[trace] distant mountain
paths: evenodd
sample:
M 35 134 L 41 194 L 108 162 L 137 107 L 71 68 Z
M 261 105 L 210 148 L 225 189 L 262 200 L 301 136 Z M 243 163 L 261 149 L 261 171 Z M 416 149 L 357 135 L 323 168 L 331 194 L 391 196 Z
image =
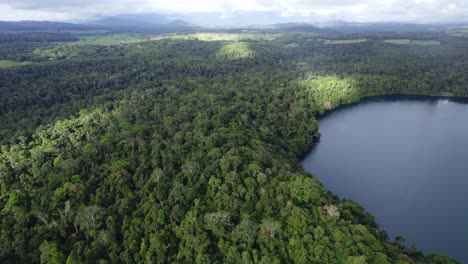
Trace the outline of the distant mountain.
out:
M 155 33 L 184 32 L 191 31 L 198 28 L 197 26 L 186 21 L 177 19 L 176 20 L 154 16 L 144 16 L 141 18 L 130 15 L 101 18 L 93 21 L 83 22 L 85 24 L 79 24 L 59 22 L 43 21 L 19 21 L 15 22 L 5 21 L 0 21 L 0 30 L 45 31 L 78 30 L 105 30 L 115 32 L 126 32 Z
M 431 24 L 429 23 L 436 24 L 447 24 L 454 25 L 452 24 L 461 25 L 459 24 L 467 25 L 468 23 L 468 16 L 465 14 L 455 15 L 451 15 L 445 14 L 447 15 L 442 15 L 438 14 L 437 16 L 430 16 L 423 18 L 418 19 L 413 22 L 418 23 L 422 23 Z
M 276 12 L 256 12 L 253 11 L 249 12 L 234 12 L 227 14 L 222 15 L 222 16 L 218 13 L 201 13 L 189 14 L 179 17 L 179 19 L 182 19 L 198 25 L 209 26 L 241 26 L 264 25 L 269 25 L 283 23 L 289 23 L 309 21 L 307 18 L 305 19 L 302 17 L 285 17 L 281 16 Z
M 170 31 L 182 29 L 196 28 L 197 26 L 184 20 L 180 19 L 175 19 L 165 15 L 157 14 L 145 14 L 137 15 L 129 14 L 120 15 L 111 17 L 100 18 L 96 20 L 89 22 L 92 25 L 98 25 L 103 26 L 109 28 L 116 29 L 140 31 L 156 30 L 157 31 Z
M 62 30 L 66 29 L 69 30 L 81 30 L 96 29 L 96 26 L 85 25 L 68 23 L 59 22 L 43 21 L 17 21 L 13 22 L 9 21 L 0 21 L 0 29 L 3 30 Z
M 94 21 L 89 24 L 94 25 L 98 25 L 108 27 L 120 27 L 125 26 L 123 27 L 131 26 L 140 25 L 142 24 L 134 21 L 128 20 L 127 20 L 115 17 L 107 17 L 109 18 L 105 18 Z
M 118 18 L 129 21 L 133 21 L 138 22 L 144 24 L 166 24 L 174 20 L 174 19 L 169 16 L 164 14 L 153 13 L 150 13 L 146 14 L 123 14 L 116 17 Z
M 317 28 L 317 27 L 311 24 L 307 23 L 281 23 L 279 24 L 273 24 L 272 27 L 277 28 L 289 28 L 306 27 L 313 27 Z
M 212 13 L 179 15 L 147 14 L 127 14 L 109 17 L 100 17 L 82 24 L 45 21 L 22 21 L 14 22 L 0 21 L 0 30 L 85 30 L 102 29 L 119 32 L 164 33 L 182 31 L 186 32 L 190 31 L 199 30 L 199 25 L 206 25 L 210 22 L 213 27 L 206 28 L 207 30 L 218 31 L 241 31 L 245 29 L 255 31 L 261 31 L 267 33 L 300 32 L 306 32 L 329 36 L 344 34 L 369 33 L 401 33 L 424 32 L 432 33 L 445 31 L 449 25 L 464 25 L 462 24 L 451 24 L 443 23 L 433 24 L 411 23 L 366 23 L 339 21 L 320 22 L 294 21 L 295 20 L 306 19 L 309 17 L 301 17 L 289 18 L 276 16 L 269 12 L 236 12 L 227 17 L 220 17 Z M 276 23 L 269 23 L 272 21 Z
M 157 25 L 166 24 L 172 21 L 171 19 L 164 15 L 156 14 L 124 14 L 116 16 L 108 17 L 101 17 L 89 22 L 90 24 L 107 26 L 112 27 L 142 26 Z
M 275 12 L 233 12 L 228 14 L 210 13 L 175 14 L 170 15 L 154 13 L 156 14 L 125 14 L 109 17 L 99 17 L 89 22 L 93 24 L 110 25 L 120 25 L 124 20 L 128 23 L 142 25 L 168 24 L 172 21 L 185 21 L 190 24 L 206 26 L 240 26 L 263 25 L 269 25 L 281 23 L 300 22 L 309 21 L 310 19 L 306 17 L 284 17 Z
M 307 23 L 282 23 L 280 24 L 276 24 L 272 25 L 269 29 L 263 29 L 263 31 L 274 33 L 298 32 L 302 32 L 313 33 L 320 35 L 335 36 L 340 34 L 340 33 L 332 29 L 325 28 L 321 28 L 311 24 Z
M 354 24 L 360 24 L 362 23 L 353 22 L 349 22 L 341 20 L 333 20 L 329 21 L 324 21 L 316 22 L 313 24 L 319 27 L 337 27 L 348 26 Z
M 197 26 L 193 24 L 186 21 L 180 19 L 176 19 L 164 25 L 166 25 L 172 27 L 197 27 Z
M 333 21 L 334 22 L 322 23 L 322 28 L 326 28 L 348 34 L 357 33 L 364 33 L 387 32 L 403 33 L 420 32 L 432 32 L 443 31 L 444 27 L 440 25 L 432 24 L 405 23 L 394 22 L 384 23 L 361 23 L 355 22 Z
M 341 31 L 350 33 L 388 31 L 397 32 L 408 32 L 417 31 L 434 30 L 434 27 L 430 27 L 426 24 L 416 22 L 394 23 L 368 23 L 348 22 L 339 20 L 331 21 L 325 21 L 323 17 L 312 15 L 301 16 L 297 15 L 284 16 L 277 12 L 249 11 L 239 11 L 222 14 L 213 12 L 181 14 L 161 14 L 157 13 L 135 14 L 124 14 L 108 17 L 98 17 L 88 23 L 113 27 L 140 26 L 146 26 L 165 25 L 179 27 L 193 27 L 197 25 L 215 27 L 225 26 L 234 27 L 241 27 L 265 25 L 275 25 L 279 28 L 291 28 L 315 26 L 321 28 L 329 28 L 333 30 L 339 28 Z

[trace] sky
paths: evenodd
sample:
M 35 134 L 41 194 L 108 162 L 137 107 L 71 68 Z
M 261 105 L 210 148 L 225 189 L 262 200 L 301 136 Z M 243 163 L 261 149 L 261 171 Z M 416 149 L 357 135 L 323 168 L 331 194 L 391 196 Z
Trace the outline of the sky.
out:
M 360 22 L 396 21 L 411 22 L 428 22 L 467 21 L 468 13 L 468 0 L 0 0 L 0 20 L 45 20 L 56 21 L 85 20 L 100 16 L 110 16 L 133 13 L 156 13 L 174 15 L 202 15 L 206 13 L 216 16 L 220 19 L 232 17 L 239 13 L 250 12 L 270 12 L 274 15 L 285 19 L 309 21 L 323 21 L 340 20 Z

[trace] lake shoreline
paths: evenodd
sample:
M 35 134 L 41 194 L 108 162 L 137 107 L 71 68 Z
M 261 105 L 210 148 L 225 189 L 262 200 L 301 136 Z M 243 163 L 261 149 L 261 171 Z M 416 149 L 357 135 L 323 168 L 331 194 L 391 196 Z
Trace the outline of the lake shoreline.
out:
M 390 94 L 372 95 L 364 95 L 360 97 L 357 101 L 348 103 L 342 103 L 327 110 L 323 114 L 318 113 L 316 117 L 317 121 L 325 117 L 331 113 L 341 109 L 344 107 L 348 107 L 356 105 L 365 102 L 369 101 L 373 101 L 376 99 L 388 100 L 393 98 L 397 100 L 405 99 L 405 98 L 414 100 L 421 99 L 450 99 L 454 101 L 459 102 L 468 103 L 468 95 L 456 95 L 452 93 L 444 93 L 437 94 L 427 94 L 407 93 L 409 94 L 401 93 Z
M 407 239 L 406 247 L 415 242 L 418 249 L 426 253 L 437 251 L 465 261 L 461 247 L 467 243 L 466 238 L 457 235 L 468 218 L 466 207 L 461 203 L 459 195 L 464 192 L 464 186 L 468 186 L 462 173 L 467 170 L 464 158 L 468 154 L 464 137 L 468 130 L 466 112 L 468 105 L 468 96 L 393 94 L 361 97 L 358 102 L 342 105 L 326 112 L 319 120 L 321 137 L 311 146 L 310 151 L 300 160 L 305 171 L 316 176 L 326 189 L 341 199 L 350 199 L 361 205 L 376 218 L 381 230 L 385 230 L 391 238 L 401 235 Z M 449 226 L 445 225 L 447 212 L 459 212 Z M 431 233 L 431 239 L 427 238 L 428 230 L 438 230 Z M 451 240 L 444 239 L 450 235 Z

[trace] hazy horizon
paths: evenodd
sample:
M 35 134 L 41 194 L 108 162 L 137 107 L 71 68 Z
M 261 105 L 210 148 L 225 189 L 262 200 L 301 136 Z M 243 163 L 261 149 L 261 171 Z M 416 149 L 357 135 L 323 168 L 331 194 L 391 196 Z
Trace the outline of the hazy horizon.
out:
M 1 20 L 6 21 L 40 20 L 70 22 L 85 22 L 100 18 L 122 15 L 141 15 L 158 14 L 163 19 L 184 19 L 201 25 L 268 24 L 291 22 L 305 22 L 313 23 L 340 20 L 350 22 L 400 22 L 423 23 L 458 22 L 467 22 L 468 2 L 463 0 L 384 0 L 380 1 L 362 0 L 275 0 L 271 1 L 261 0 L 242 0 L 232 1 L 222 0 L 218 1 L 210 0 L 191 1 L 187 0 L 116 0 L 112 1 L 108 0 L 93 1 L 89 0 L 45 0 L 40 2 L 33 0 L 0 0 L 0 12 Z

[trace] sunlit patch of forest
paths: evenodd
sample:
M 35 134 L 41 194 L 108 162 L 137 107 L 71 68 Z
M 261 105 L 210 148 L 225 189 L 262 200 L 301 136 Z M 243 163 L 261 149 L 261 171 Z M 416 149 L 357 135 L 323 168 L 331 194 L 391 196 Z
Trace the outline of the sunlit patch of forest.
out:
M 14 66 L 18 66 L 30 64 L 31 62 L 22 61 L 22 62 L 15 61 L 9 60 L 0 60 L 0 68 L 5 68 Z
M 420 40 L 402 39 L 388 39 L 384 41 L 388 43 L 399 44 L 403 45 L 405 44 L 424 45 L 440 45 L 440 41 L 432 40 Z
M 365 42 L 368 40 L 364 39 L 330 39 L 323 39 L 324 43 L 328 45 L 331 44 L 351 44 Z

